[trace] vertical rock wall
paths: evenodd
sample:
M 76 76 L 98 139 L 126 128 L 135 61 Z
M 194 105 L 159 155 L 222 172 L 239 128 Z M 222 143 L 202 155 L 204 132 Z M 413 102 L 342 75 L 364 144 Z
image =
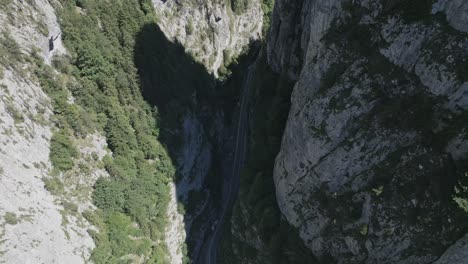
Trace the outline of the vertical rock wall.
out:
M 269 41 L 269 62 L 275 70 L 288 73 L 297 80 L 291 99 L 292 103 L 279 154 L 276 159 L 274 174 L 278 204 L 287 221 L 299 229 L 301 238 L 317 257 L 344 263 L 428 263 L 438 258 L 447 247 L 467 232 L 466 215 L 452 199 L 457 182 L 466 177 L 466 114 L 468 98 L 465 67 L 468 53 L 468 37 L 462 25 L 465 15 L 464 4 L 453 1 L 417 1 L 411 4 L 400 1 L 305 1 L 292 2 L 277 0 Z

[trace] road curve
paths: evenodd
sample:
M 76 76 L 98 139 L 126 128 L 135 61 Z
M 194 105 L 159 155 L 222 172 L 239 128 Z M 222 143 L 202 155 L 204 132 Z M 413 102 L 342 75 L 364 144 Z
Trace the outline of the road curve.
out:
M 251 85 L 255 69 L 255 63 L 249 66 L 247 74 L 244 79 L 238 120 L 237 124 L 236 141 L 234 152 L 234 159 L 232 173 L 229 179 L 225 181 L 225 186 L 223 192 L 223 203 L 220 217 L 217 224 L 212 232 L 206 235 L 197 263 L 202 264 L 218 264 L 217 259 L 217 255 L 221 239 L 223 228 L 227 221 L 226 217 L 231 212 L 238 193 L 239 185 L 239 176 L 244 163 L 247 150 L 248 112 L 248 103 Z

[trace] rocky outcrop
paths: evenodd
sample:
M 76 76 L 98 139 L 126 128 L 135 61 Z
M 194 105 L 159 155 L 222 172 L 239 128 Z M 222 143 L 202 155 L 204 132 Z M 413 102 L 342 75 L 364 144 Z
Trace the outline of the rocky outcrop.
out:
M 468 36 L 464 32 L 464 1 L 440 1 L 434 5 L 428 0 L 410 4 L 402 1 L 298 1 L 293 3 L 279 0 L 276 4 L 268 46 L 270 64 L 274 70 L 285 73 L 297 80 L 291 99 L 292 103 L 279 154 L 276 159 L 274 174 L 278 204 L 287 221 L 299 229 L 301 237 L 311 251 L 321 259 L 341 263 L 426 263 L 436 260 L 445 250 L 468 230 L 464 213 L 451 199 L 455 185 L 464 175 L 466 157 L 466 113 L 468 100 L 465 65 L 468 52 Z
M 203 1 L 199 0 L 187 1 L 170 0 L 166 1 L 157 0 L 153 0 L 153 4 L 155 9 L 158 24 L 167 37 L 167 38 L 181 43 L 190 54 L 198 61 L 205 65 L 209 71 L 217 75 L 219 70 L 230 64 L 231 60 L 240 55 L 243 50 L 247 48 L 250 42 L 261 38 L 263 13 L 261 7 L 261 1 L 257 0 L 253 1 L 248 1 L 248 6 L 246 10 L 239 14 L 234 12 L 231 7 L 230 1 L 218 0 Z

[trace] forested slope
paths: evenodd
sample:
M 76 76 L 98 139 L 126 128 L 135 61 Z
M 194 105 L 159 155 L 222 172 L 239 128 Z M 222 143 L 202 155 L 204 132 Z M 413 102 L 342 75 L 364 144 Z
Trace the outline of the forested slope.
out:
M 157 140 L 158 134 L 157 112 L 142 97 L 136 68 L 134 63 L 135 49 L 135 37 L 144 25 L 154 21 L 151 2 L 119 1 L 115 2 L 97 1 L 88 1 L 76 2 L 64 2 L 59 12 L 60 21 L 63 32 L 62 38 L 70 54 L 56 59 L 54 63 L 62 75 L 74 80 L 65 84 L 49 83 L 48 69 L 39 68 L 38 75 L 43 78 L 42 85 L 52 98 L 55 114 L 63 118 L 59 119 L 63 137 L 70 133 L 80 135 L 96 129 L 102 131 L 107 139 L 109 148 L 112 153 L 104 158 L 104 166 L 111 177 L 98 179 L 94 187 L 93 201 L 99 210 L 92 212 L 87 212 L 84 216 L 100 230 L 92 233 L 96 244 L 91 258 L 95 263 L 116 262 L 123 257 L 132 258 L 143 258 L 151 262 L 165 262 L 166 250 L 163 241 L 167 222 L 166 209 L 169 198 L 168 183 L 173 180 L 175 170 L 165 149 Z M 81 111 L 59 107 L 66 104 L 67 92 L 70 92 Z M 74 152 L 61 150 L 60 156 L 63 160 Z M 59 162 L 55 162 L 57 168 L 68 169 Z M 61 146 L 70 146 L 65 141 Z M 55 150 L 52 143 L 51 152 Z
M 7 147 L 2 152 L 6 157 L 0 167 L 3 181 L 10 189 L 5 189 L 5 206 L 2 210 L 2 253 L 8 262 L 21 251 L 22 259 L 33 258 L 39 262 L 59 261 L 107 263 L 131 262 L 140 263 L 183 263 L 195 254 L 204 232 L 208 229 L 217 209 L 216 191 L 222 183 L 223 163 L 222 153 L 229 151 L 229 128 L 231 121 L 225 118 L 236 104 L 236 86 L 225 90 L 222 82 L 215 78 L 209 64 L 190 53 L 194 47 L 170 38 L 171 27 L 164 26 L 175 17 L 182 18 L 189 5 L 161 5 L 160 1 L 96 1 L 90 0 L 68 1 L 34 1 L 20 2 L 3 0 L 0 17 L 8 28 L 2 29 L 0 56 L 1 60 L 2 91 L 4 143 Z M 192 23 L 214 31 L 209 36 L 219 39 L 232 30 L 228 45 L 235 47 L 235 54 L 224 50 L 224 45 L 207 43 L 211 52 L 203 51 L 207 56 L 214 52 L 225 70 L 223 79 L 229 76 L 227 68 L 245 50 L 252 39 L 259 38 L 262 26 L 261 20 L 246 20 L 239 16 L 252 16 L 254 10 L 262 18 L 259 2 L 247 6 L 237 14 L 229 2 L 212 1 Z M 229 14 L 219 25 L 205 20 L 206 12 L 211 12 L 214 5 L 220 13 Z M 23 228 L 33 228 L 34 224 L 41 226 L 33 236 L 23 232 L 18 240 L 13 237 Z M 199 39 L 202 32 L 185 27 L 181 29 L 193 39 Z M 54 254 L 44 249 L 36 256 L 29 248 L 59 248 Z M 243 33 L 238 35 L 234 21 L 242 21 Z M 17 90 L 27 96 L 11 97 Z M 31 244 L 23 245 L 22 239 L 32 239 Z M 30 191 L 19 192 L 24 183 Z M 45 232 L 54 233 L 49 242 Z M 167 9 L 172 9 L 173 16 L 167 17 Z M 37 207 L 24 209 L 30 203 Z M 38 108 L 28 114 L 28 108 Z M 38 94 L 31 103 L 32 94 Z M 47 227 L 47 220 L 54 223 Z M 186 241 L 191 245 L 188 251 Z

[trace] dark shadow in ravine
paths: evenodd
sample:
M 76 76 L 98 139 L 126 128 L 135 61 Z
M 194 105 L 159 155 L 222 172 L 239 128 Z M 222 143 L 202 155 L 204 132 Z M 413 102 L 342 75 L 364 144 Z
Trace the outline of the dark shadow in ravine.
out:
M 160 131 L 159 140 L 166 147 L 177 169 L 175 177 L 178 187 L 185 176 L 187 164 L 183 163 L 195 162 L 188 153 L 186 160 L 181 160 L 181 154 L 190 139 L 185 136 L 192 134 L 185 129 L 194 129 L 192 136 L 202 136 L 195 125 L 191 128 L 184 128 L 183 124 L 187 115 L 196 114 L 198 106 L 206 101 L 216 101 L 212 98 L 217 85 L 215 78 L 209 74 L 204 66 L 194 61 L 191 56 L 187 55 L 184 49 L 180 44 L 170 42 L 156 24 L 147 24 L 141 30 L 136 39 L 134 57 L 141 83 L 143 96 L 151 105 L 156 107 L 158 112 L 158 123 Z M 187 233 L 190 234 L 189 226 L 191 223 L 189 215 L 193 205 L 181 197 L 186 194 L 180 187 L 176 189 L 179 202 L 180 212 L 183 204 L 185 213 L 184 218 Z M 203 182 L 205 190 L 219 190 L 221 186 L 220 174 Z M 192 259 L 194 254 L 190 240 L 191 236 L 189 235 L 186 242 L 189 247 L 187 254 Z M 217 204 L 209 204 L 205 212 L 212 211 L 212 215 L 216 213 Z M 185 150 L 189 152 L 198 150 L 199 146 L 190 146 L 195 149 Z M 210 192 L 211 196 L 217 197 L 217 192 Z M 206 194 L 200 193 L 201 199 L 205 199 Z M 215 176 L 211 172 L 209 176 Z M 215 201 L 219 199 L 209 199 Z M 212 110 L 217 109 L 213 106 Z M 208 227 L 199 227 L 203 229 Z
M 178 142 L 173 142 L 174 136 L 174 131 L 169 130 L 179 127 L 181 119 L 188 111 L 193 111 L 197 108 L 196 101 L 199 99 L 214 101 L 217 84 L 216 80 L 213 75 L 209 74 L 206 68 L 187 54 L 181 44 L 172 42 L 167 39 L 157 24 L 152 23 L 144 26 L 140 31 L 136 39 L 134 57 L 142 87 L 142 93 L 145 99 L 152 105 L 158 108 L 160 121 L 161 135 L 160 139 L 173 149 L 174 147 L 178 146 Z
M 197 62 L 187 53 L 182 45 L 169 41 L 155 22 L 144 26 L 137 35 L 134 53 L 134 58 L 142 88 L 142 93 L 146 101 L 157 108 L 158 114 L 158 123 L 160 131 L 159 140 L 167 149 L 176 168 L 177 195 L 179 202 L 183 207 L 187 236 L 187 256 L 192 260 L 196 257 L 205 233 L 209 232 L 215 222 L 219 213 L 222 196 L 221 192 L 223 181 L 230 173 L 230 164 L 232 160 L 232 149 L 234 134 L 233 125 L 236 121 L 232 114 L 236 111 L 242 77 L 241 73 L 233 74 L 231 79 L 223 83 L 219 81 L 201 64 Z M 195 191 L 187 192 L 187 184 L 201 178 L 205 178 L 201 183 L 203 191 Z M 242 73 L 242 62 L 235 68 L 230 69 Z M 251 60 L 252 55 L 244 57 L 243 62 Z M 200 210 L 202 204 L 206 204 L 203 210 Z M 195 219 L 192 215 L 199 215 Z

